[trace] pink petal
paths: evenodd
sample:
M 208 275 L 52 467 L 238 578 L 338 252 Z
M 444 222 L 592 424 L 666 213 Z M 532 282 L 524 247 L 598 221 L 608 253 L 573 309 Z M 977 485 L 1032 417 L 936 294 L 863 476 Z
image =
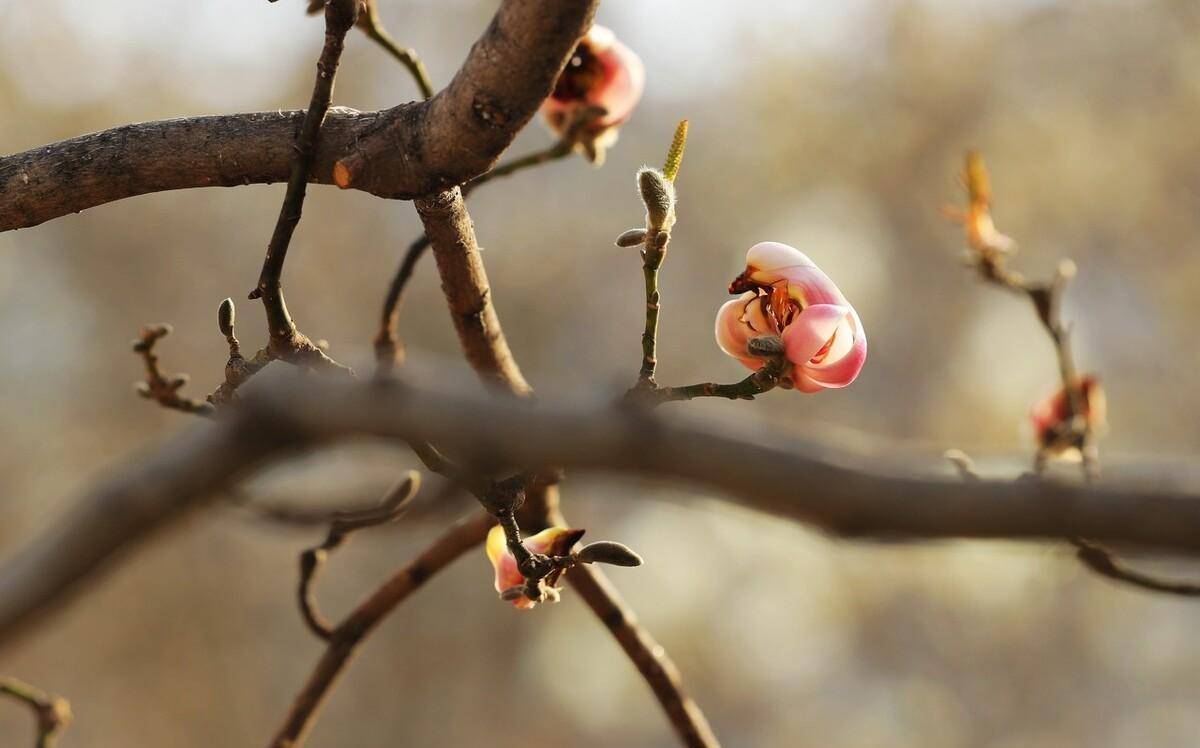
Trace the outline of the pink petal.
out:
M 825 273 L 815 266 L 792 266 L 775 271 L 779 278 L 787 282 L 789 295 L 804 307 L 811 305 L 826 304 L 849 306 L 847 300 L 835 283 Z
M 827 304 L 814 304 L 804 309 L 783 332 L 783 336 L 787 358 L 798 366 L 807 367 L 810 361 L 830 340 L 851 311 L 849 307 Z
M 767 272 L 777 271 L 783 268 L 799 266 L 816 267 L 815 263 L 800 251 L 783 243 L 767 241 L 758 243 L 751 247 L 747 254 L 747 266 L 759 270 Z
M 809 393 L 814 393 L 822 391 L 825 387 L 808 377 L 800 366 L 795 366 L 793 372 L 792 378 L 796 389 L 802 392 Z
M 867 342 L 864 336 L 856 336 L 848 352 L 833 361 L 827 360 L 820 365 L 798 365 L 797 368 L 803 368 L 805 376 L 821 387 L 832 388 L 844 388 L 853 382 L 861 371 L 865 363 L 867 351 Z
M 589 96 L 590 102 L 606 109 L 607 113 L 598 123 L 603 126 L 608 127 L 622 123 L 627 120 L 642 97 L 645 83 L 645 70 L 640 57 L 624 44 L 614 38 L 609 46 L 597 55 L 605 68 L 606 75 L 604 82 L 593 95 Z M 599 27 L 592 27 L 594 31 Z

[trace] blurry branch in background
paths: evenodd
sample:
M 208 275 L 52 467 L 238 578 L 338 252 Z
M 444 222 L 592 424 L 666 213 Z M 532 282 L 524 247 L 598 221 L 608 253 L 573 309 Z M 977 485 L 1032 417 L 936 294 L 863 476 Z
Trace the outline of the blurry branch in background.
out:
M 165 408 L 179 410 L 183 412 L 210 417 L 215 413 L 215 408 L 211 403 L 183 397 L 178 392 L 188 383 L 189 377 L 185 374 L 167 376 L 162 373 L 155 347 L 158 341 L 172 332 L 171 326 L 166 324 L 144 326 L 138 337 L 132 344 L 133 352 L 143 358 L 146 371 L 146 379 L 136 385 L 139 396 L 156 401 Z
M 1008 267 L 1007 260 L 1016 251 L 1016 242 L 996 229 L 990 212 L 991 194 L 990 180 L 983 158 L 977 152 L 967 152 L 961 179 L 969 200 L 966 209 L 945 208 L 945 216 L 964 225 L 968 247 L 967 263 L 976 268 L 983 280 L 1028 298 L 1055 348 L 1060 372 L 1061 390 L 1035 407 L 1034 416 L 1039 444 L 1034 463 L 1035 474 L 1043 474 L 1050 460 L 1061 455 L 1079 459 L 1085 482 L 1095 481 L 1099 475 L 1099 457 L 1095 442 L 1097 427 L 1102 427 L 1104 419 L 1104 396 L 1097 379 L 1091 375 L 1081 375 L 1075 363 L 1070 342 L 1071 328 L 1061 318 L 1062 297 L 1069 280 L 1076 275 L 1076 265 L 1070 260 L 1061 261 L 1054 277 L 1048 282 L 1031 281 Z M 1070 535 L 1069 540 L 1077 549 L 1077 557 L 1088 568 L 1105 577 L 1151 591 L 1187 596 L 1200 596 L 1200 585 L 1160 580 L 1128 568 L 1101 546 L 1079 535 Z M 969 458 L 957 449 L 946 454 L 965 478 L 975 476 Z
M 69 703 L 63 698 L 48 694 L 37 688 L 12 678 L 0 676 L 0 694 L 24 703 L 33 711 L 36 721 L 36 729 L 35 748 L 53 748 L 60 734 L 70 723 L 72 716 Z
M 248 394 L 211 423 L 194 425 L 112 475 L 74 503 L 72 512 L 0 567 L 0 645 L 84 578 L 105 569 L 118 551 L 126 553 L 211 495 L 228 488 L 252 470 L 302 447 L 357 435 L 404 441 L 424 438 L 450 449 L 481 471 L 507 465 L 544 465 L 654 476 L 705 486 L 735 504 L 850 537 L 1058 539 L 1080 537 L 1200 555 L 1200 493 L 1161 487 L 1179 478 L 1164 468 L 1158 485 L 1105 483 L 1084 485 L 1049 480 L 961 481 L 882 469 L 887 460 L 876 456 L 866 459 L 808 444 L 792 435 L 754 433 L 751 439 L 731 424 L 710 428 L 679 423 L 642 410 L 540 403 L 426 389 L 400 383 L 374 384 L 301 378 Z
M 377 373 L 381 376 L 389 374 L 395 366 L 403 363 L 404 349 L 398 334 L 399 316 L 405 293 L 418 263 L 430 246 L 430 239 L 425 233 L 410 244 L 393 278 L 383 304 L 379 329 L 374 339 Z M 580 112 L 563 137 L 549 147 L 503 163 L 462 186 L 461 191 L 464 199 L 479 187 L 497 178 L 511 175 L 523 170 L 565 158 L 573 152 L 578 130 L 587 126 L 590 122 L 603 114 L 604 110 L 594 107 Z
M 416 83 L 424 99 L 433 97 L 433 87 L 425 68 L 414 49 L 399 45 L 383 27 L 376 0 L 360 0 L 360 10 L 356 26 L 405 66 Z M 325 0 L 310 0 L 307 11 L 310 15 L 320 13 L 325 5 Z
M 377 507 L 362 511 L 339 513 L 334 516 L 325 540 L 318 546 L 306 550 L 300 555 L 299 566 L 298 602 L 304 622 L 318 637 L 326 640 L 330 638 L 333 628 L 319 612 L 312 588 L 318 573 L 332 551 L 340 548 L 350 534 L 358 530 L 373 527 L 392 522 L 399 518 L 416 495 L 420 485 L 420 475 L 414 471 L 409 471 L 382 499 Z
M 590 27 L 597 0 L 505 0 L 449 85 L 430 100 L 366 114 L 343 109 L 331 112 L 307 177 L 310 181 L 362 190 L 386 198 L 414 198 L 468 182 L 489 170 L 542 103 L 581 36 Z M 304 112 L 267 112 L 190 118 L 128 125 L 0 157 L 0 231 L 26 227 L 114 200 L 171 189 L 276 182 L 288 179 L 294 159 L 294 143 Z

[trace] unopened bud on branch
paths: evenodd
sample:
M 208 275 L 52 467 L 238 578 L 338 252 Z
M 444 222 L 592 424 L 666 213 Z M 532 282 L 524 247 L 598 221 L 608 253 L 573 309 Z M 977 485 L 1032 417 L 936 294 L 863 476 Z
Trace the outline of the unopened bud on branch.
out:
M 654 231 L 669 231 L 675 222 L 675 206 L 676 198 L 674 186 L 660 171 L 645 166 L 636 174 L 640 193 L 647 212 L 647 229 Z
M 611 541 L 601 541 L 584 546 L 576 555 L 579 561 L 583 563 L 600 563 L 628 567 L 634 567 L 642 565 L 643 559 L 635 552 L 623 544 Z

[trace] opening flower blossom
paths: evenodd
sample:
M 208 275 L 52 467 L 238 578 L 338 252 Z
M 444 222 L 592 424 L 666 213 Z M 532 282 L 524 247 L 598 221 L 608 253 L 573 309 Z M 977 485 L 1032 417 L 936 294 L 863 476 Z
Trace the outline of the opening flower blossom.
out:
M 645 82 L 645 71 L 640 57 L 614 37 L 613 31 L 595 24 L 580 42 L 557 81 L 554 90 L 542 106 L 542 113 L 549 127 L 560 136 L 565 134 L 575 122 L 589 107 L 602 108 L 605 112 L 584 125 L 575 136 L 577 148 L 594 164 L 603 164 L 605 150 L 617 142 L 619 126 L 629 118 L 642 95 Z
M 1040 448 L 1065 457 L 1078 457 L 1078 449 L 1071 437 L 1071 404 L 1069 395 L 1064 387 L 1036 403 L 1030 414 Z M 1082 403 L 1082 415 L 1089 430 L 1095 433 L 1102 432 L 1106 425 L 1106 397 L 1098 379 L 1092 375 L 1083 375 L 1078 379 Z
M 812 393 L 825 389 L 845 387 L 854 381 L 865 363 L 867 348 L 866 336 L 859 316 L 832 280 L 805 255 L 791 246 L 775 242 L 761 242 L 748 251 L 746 270 L 731 283 L 728 291 L 741 295 L 721 306 L 717 316 L 716 337 L 721 349 L 754 371 L 760 369 L 766 361 L 750 354 L 748 345 L 753 338 L 778 335 L 784 344 L 786 358 L 793 365 L 780 381 L 781 386 Z
M 489 530 L 486 546 L 486 553 L 495 570 L 495 588 L 498 593 L 502 593 L 511 588 L 525 584 L 525 579 L 518 568 L 517 561 L 509 550 L 503 528 L 498 525 Z M 532 553 L 553 556 L 567 555 L 584 534 L 583 530 L 553 526 L 523 540 L 523 545 Z M 536 602 L 522 596 L 512 601 L 517 608 L 528 609 L 535 607 Z M 543 581 L 552 589 L 560 573 L 554 572 Z

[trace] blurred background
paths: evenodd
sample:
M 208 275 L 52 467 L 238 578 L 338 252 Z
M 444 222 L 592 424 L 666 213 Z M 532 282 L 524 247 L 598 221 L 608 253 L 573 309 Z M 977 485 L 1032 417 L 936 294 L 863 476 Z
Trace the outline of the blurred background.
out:
M 647 95 L 599 171 L 575 157 L 479 190 L 470 201 L 506 333 L 527 375 L 541 393 L 607 398 L 631 382 L 640 358 L 641 277 L 636 252 L 614 249 L 611 238 L 642 220 L 632 172 L 662 158 L 676 120 L 691 119 L 689 150 L 679 179 L 680 217 L 664 272 L 659 381 L 734 380 L 743 372 L 713 344 L 712 318 L 749 245 L 768 238 L 801 247 L 835 279 L 860 312 L 870 337 L 870 360 L 854 387 L 813 396 L 777 392 L 752 403 L 699 402 L 671 407 L 698 418 L 754 420 L 849 449 L 899 456 L 915 469 L 939 469 L 942 449 L 965 448 L 992 474 L 1018 474 L 1034 448 L 1027 410 L 1057 382 L 1052 350 L 1026 302 L 978 282 L 961 263 L 962 232 L 939 217 L 941 204 L 962 201 L 955 179 L 966 147 L 982 149 L 992 170 L 997 225 L 1021 244 L 1015 267 L 1039 277 L 1070 256 L 1081 270 L 1066 300 L 1081 367 L 1102 377 L 1109 395 L 1111 432 L 1100 448 L 1111 475 L 1147 474 L 1200 450 L 1197 319 L 1200 309 L 1200 6 L 1193 1 L 903 0 L 708 3 L 607 1 L 598 16 L 646 61 Z M 711 500 L 691 487 L 577 475 L 564 488 L 569 516 L 595 536 L 628 542 L 648 559 L 645 568 L 611 574 L 683 670 L 687 684 L 728 746 L 1022 746 L 1195 746 L 1200 732 L 1200 604 L 1127 590 L 1082 572 L 1066 546 L 969 542 L 895 546 L 846 543 Z M 167 370 L 190 372 L 196 397 L 220 382 L 226 350 L 213 320 L 218 301 L 251 288 L 284 190 L 279 185 L 160 193 L 104 206 L 0 238 L 0 555 L 16 550 L 107 470 L 192 423 L 134 396 L 140 365 L 127 344 L 144 322 L 171 322 L 177 332 L 160 346 Z M 20 644 L 0 651 L 0 670 L 70 698 L 76 715 L 64 747 L 262 745 L 274 731 L 320 650 L 293 606 L 296 555 L 323 531 L 279 528 L 224 502 L 150 544 Z M 457 564 L 389 618 L 335 692 L 312 736 L 311 746 L 674 746 L 674 739 L 646 685 L 569 590 L 562 603 L 522 615 L 496 600 L 482 550 Z M 0 152 L 9 153 L 133 121 L 305 106 L 323 26 L 296 1 L 0 0 Z M 331 343 L 334 356 L 369 370 L 378 307 L 396 262 L 419 228 L 411 205 L 323 187 L 312 189 L 283 279 L 300 328 Z M 255 481 L 255 492 L 309 504 L 370 499 L 416 459 L 383 445 L 358 444 L 283 464 Z M 380 0 L 391 33 L 420 51 L 436 84 L 448 81 L 496 2 Z M 439 531 L 436 516 L 360 535 L 328 565 L 317 590 L 331 616 L 347 609 Z M 469 380 L 429 261 L 417 274 L 401 323 L 413 371 Z M 368 111 L 416 96 L 405 70 L 358 34 L 344 59 L 334 102 Z M 0 746 L 25 745 L 33 733 L 26 709 L 0 702 Z M 263 342 L 258 306 L 240 301 L 239 334 L 251 351 Z M 533 122 L 509 153 L 544 148 L 552 136 Z

